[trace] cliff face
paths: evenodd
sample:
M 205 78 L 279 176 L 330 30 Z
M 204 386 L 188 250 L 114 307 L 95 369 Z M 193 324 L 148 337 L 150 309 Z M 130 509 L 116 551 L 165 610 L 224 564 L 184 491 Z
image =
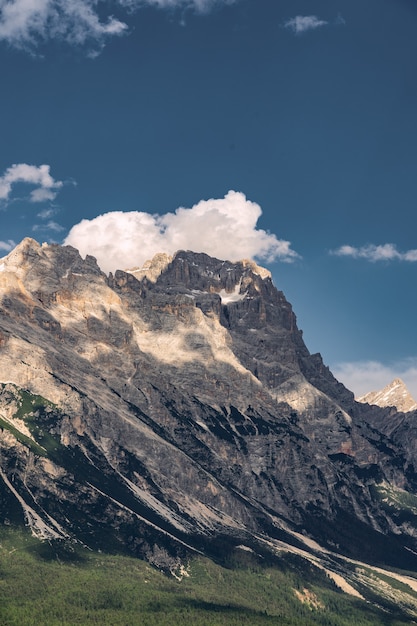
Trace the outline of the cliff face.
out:
M 273 284 L 267 271 L 246 260 L 235 264 L 191 252 L 178 252 L 172 259 L 161 254 L 143 270 L 119 271 L 107 277 L 90 256 L 83 260 L 75 249 L 25 240 L 0 263 L 0 422 L 2 520 L 22 518 L 41 536 L 73 537 L 93 547 L 125 549 L 160 564 L 193 549 L 215 554 L 221 536 L 230 544 L 243 541 L 302 541 L 294 532 L 304 533 L 347 552 L 354 550 L 351 534 L 356 528 L 358 546 L 384 533 L 388 542 L 396 535 L 396 546 L 415 545 L 415 513 L 394 512 L 382 504 L 381 485 L 412 494 L 416 485 L 413 460 L 403 443 L 387 434 L 368 415 L 369 407 L 354 402 L 353 395 L 335 380 L 319 355 L 309 355 L 290 304 Z

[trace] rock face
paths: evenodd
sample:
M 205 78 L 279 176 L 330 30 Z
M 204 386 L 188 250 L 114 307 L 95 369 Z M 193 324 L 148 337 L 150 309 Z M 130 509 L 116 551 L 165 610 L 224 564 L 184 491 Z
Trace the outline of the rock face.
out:
M 0 515 L 3 522 L 22 519 L 41 537 L 73 538 L 94 548 L 127 550 L 163 567 L 192 550 L 214 555 L 234 544 L 260 542 L 274 550 L 280 541 L 298 545 L 306 537 L 314 538 L 329 548 L 361 557 L 368 548 L 377 560 L 417 567 L 412 550 L 417 549 L 415 507 L 386 506 L 386 490 L 413 498 L 416 490 L 415 455 L 404 438 L 383 428 L 387 410 L 354 402 L 353 394 L 335 379 L 318 354 L 311 355 L 305 345 L 290 304 L 275 287 L 268 272 L 250 261 L 231 263 L 191 252 L 179 252 L 172 258 L 160 255 L 144 269 L 105 275 L 91 256 L 83 260 L 73 247 L 42 245 L 28 238 L 0 262 Z M 396 426 L 406 428 L 399 417 Z
M 400 412 L 406 412 L 415 411 L 417 408 L 417 403 L 411 395 L 403 381 L 398 378 L 396 378 L 380 391 L 373 391 L 359 398 L 358 401 L 381 407 L 395 407 Z

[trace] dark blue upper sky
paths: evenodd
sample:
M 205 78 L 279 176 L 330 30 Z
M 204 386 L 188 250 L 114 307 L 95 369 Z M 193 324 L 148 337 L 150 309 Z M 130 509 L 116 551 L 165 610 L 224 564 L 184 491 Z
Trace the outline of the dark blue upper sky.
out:
M 70 13 L 71 0 L 49 0 L 48 8 L 34 13 L 15 4 L 15 14 L 6 11 L 6 1 L 0 0 L 0 257 L 27 235 L 42 241 L 64 241 L 73 225 L 107 214 L 107 231 L 116 221 L 120 239 L 126 226 L 121 211 L 172 215 L 179 206 L 190 209 L 201 200 L 223 199 L 229 190 L 239 191 L 263 209 L 256 228 L 289 242 L 299 256 L 269 261 L 258 254 L 259 261 L 273 272 L 274 281 L 292 303 L 310 351 L 320 351 L 326 363 L 357 393 L 387 383 L 393 375 L 401 375 L 417 395 L 417 326 L 415 322 L 417 255 L 417 4 L 412 0 L 238 0 L 234 2 L 203 0 L 161 0 L 159 9 L 154 0 L 132 0 L 129 12 L 123 2 L 78 2 L 88 13 L 88 19 Z M 189 247 L 201 248 L 205 228 L 217 232 L 216 220 L 209 222 L 204 204 L 201 228 L 186 214 L 171 239 Z M 253 227 L 233 219 L 234 204 L 227 215 L 228 233 L 218 230 L 219 249 L 228 257 L 228 245 Z M 142 216 L 134 228 L 139 247 L 156 235 L 147 230 Z M 70 240 L 90 247 L 94 255 L 94 237 L 79 230 Z

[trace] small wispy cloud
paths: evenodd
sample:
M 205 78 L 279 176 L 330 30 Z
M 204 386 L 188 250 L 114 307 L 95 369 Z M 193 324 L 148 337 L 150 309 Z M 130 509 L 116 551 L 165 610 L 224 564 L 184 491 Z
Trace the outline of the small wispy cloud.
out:
M 57 212 L 57 210 L 54 206 L 53 208 L 49 208 L 41 210 L 38 214 L 37 212 L 37 217 L 41 218 L 42 219 L 47 219 L 53 217 Z
M 13 188 L 16 184 L 23 183 L 34 187 L 30 193 L 29 198 L 31 202 L 36 203 L 53 200 L 56 196 L 59 189 L 63 186 L 63 182 L 53 178 L 50 173 L 50 166 L 45 164 L 38 166 L 21 163 L 19 164 L 14 164 L 6 170 L 0 178 L 0 200 L 5 206 L 10 199 Z
M 319 18 L 315 15 L 311 15 L 305 16 L 298 15 L 284 22 L 284 27 L 289 29 L 293 31 L 296 35 L 304 33 L 308 31 L 315 30 L 328 24 L 328 22 Z
M 55 221 L 51 220 L 49 220 L 49 221 L 42 224 L 35 224 L 32 228 L 33 232 L 42 231 L 51 231 L 57 233 L 62 232 L 66 229 L 64 227 Z
M 401 378 L 406 385 L 413 397 L 417 400 L 417 357 L 409 357 L 409 358 L 386 364 L 374 360 L 349 362 L 341 362 L 331 367 L 332 371 L 336 378 L 355 394 L 355 397 L 360 397 L 372 391 L 378 391 L 382 389 L 396 378 Z
M 334 24 L 337 25 L 342 26 L 346 25 L 346 21 L 344 17 L 340 14 L 339 13 L 335 20 Z
M 0 241 L 0 251 L 1 251 L 9 252 L 17 246 L 16 242 L 11 239 L 10 239 L 6 241 Z
M 394 243 L 387 243 L 380 245 L 370 244 L 360 247 L 356 247 L 349 245 L 344 245 L 335 250 L 330 251 L 330 254 L 335 256 L 346 257 L 357 259 L 364 259 L 371 262 L 399 260 L 400 261 L 417 262 L 417 249 L 412 249 L 404 252 L 400 252 Z
M 257 223 L 262 213 L 260 206 L 248 200 L 242 192 L 229 191 L 224 198 L 203 200 L 190 208 L 179 207 L 174 213 L 156 214 L 152 215 L 144 212 L 109 212 L 90 220 L 83 220 L 72 228 L 63 243 L 77 247 L 82 255 L 90 254 L 96 257 L 100 266 L 105 272 L 139 266 L 159 252 L 171 254 L 182 249 L 203 252 L 222 259 L 237 260 L 250 257 L 269 262 L 276 260 L 291 262 L 301 257 L 292 249 L 289 241 L 278 239 L 275 235 L 258 228 Z
M 129 30 L 128 23 L 131 13 L 147 6 L 163 9 L 171 9 L 192 10 L 201 14 L 209 12 L 214 6 L 233 4 L 235 0 L 115 0 L 111 3 L 106 0 L 0 0 L 0 40 L 18 48 L 33 49 L 39 44 L 52 40 L 64 41 L 72 45 L 81 46 L 90 46 L 92 56 L 98 53 L 109 38 L 125 34 Z M 104 13 L 110 8 L 120 13 L 124 13 L 123 19 Z
M 46 233 L 45 236 L 48 237 L 52 236 L 53 234 L 62 233 L 66 228 L 60 224 L 52 218 L 60 212 L 59 208 L 55 206 L 50 207 L 46 208 L 37 213 L 37 218 L 43 221 L 32 226 L 32 231 L 37 232 Z

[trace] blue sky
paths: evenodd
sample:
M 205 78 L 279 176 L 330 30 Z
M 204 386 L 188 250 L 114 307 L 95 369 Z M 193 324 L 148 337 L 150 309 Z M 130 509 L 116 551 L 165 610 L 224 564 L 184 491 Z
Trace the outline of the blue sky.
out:
M 115 266 L 130 267 L 160 249 L 190 248 L 232 259 L 253 256 L 272 271 L 274 281 L 292 303 L 309 350 L 321 352 L 326 364 L 357 394 L 376 389 L 400 375 L 417 398 L 417 288 L 417 6 L 414 0 L 97 0 L 0 0 L 0 257 L 27 235 L 41 241 L 68 242 L 97 257 L 107 272 Z

